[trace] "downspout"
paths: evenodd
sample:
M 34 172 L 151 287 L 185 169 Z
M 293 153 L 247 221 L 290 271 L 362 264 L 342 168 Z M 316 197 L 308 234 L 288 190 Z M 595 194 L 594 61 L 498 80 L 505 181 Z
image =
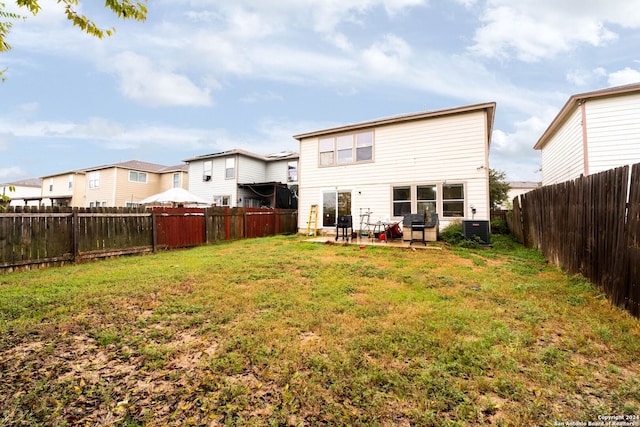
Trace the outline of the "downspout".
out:
M 584 176 L 589 176 L 589 167 L 588 144 L 588 139 L 586 111 L 586 101 L 580 101 L 581 115 L 582 134 L 582 138 L 583 158 Z

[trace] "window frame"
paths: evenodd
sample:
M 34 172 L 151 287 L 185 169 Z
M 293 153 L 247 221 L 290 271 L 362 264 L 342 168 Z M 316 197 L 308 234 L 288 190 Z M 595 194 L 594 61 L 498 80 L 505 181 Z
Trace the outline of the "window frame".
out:
M 421 213 L 418 208 L 421 203 L 431 203 L 435 208 L 433 211 L 429 210 L 430 213 L 438 213 L 440 218 L 464 218 L 466 210 L 467 198 L 467 182 L 444 182 L 436 183 L 430 182 L 409 184 L 405 183 L 391 184 L 391 213 L 394 218 L 402 218 L 405 214 L 396 215 L 396 205 L 401 203 L 405 204 L 410 201 L 411 209 L 409 213 Z M 462 215 L 456 216 L 445 215 L 445 203 L 462 203 L 461 210 L 456 211 Z M 432 187 L 434 190 L 435 199 L 418 199 L 418 188 Z M 455 187 L 461 187 L 461 194 L 462 198 L 451 198 L 445 199 L 445 187 Z M 410 200 L 405 199 L 401 200 L 395 198 L 395 189 L 410 188 Z
M 204 161 L 203 162 L 203 172 L 202 179 L 204 182 L 211 181 L 212 178 L 213 162 L 212 160 L 206 160 Z
M 174 173 L 173 174 L 173 188 L 179 188 L 181 185 L 181 174 L 180 172 L 176 172 Z
M 100 188 L 100 172 L 98 171 L 93 171 L 95 172 L 90 172 L 88 178 L 88 188 L 91 189 L 96 189 Z
M 287 161 L 287 181 L 290 182 L 297 182 L 298 178 L 298 162 L 297 160 Z
M 148 176 L 147 172 L 137 171 L 133 170 L 129 170 L 129 177 L 128 175 L 129 182 L 136 183 L 146 184 L 148 181 Z M 140 179 L 141 177 L 145 178 L 141 181 Z
M 374 162 L 375 134 L 374 129 L 363 130 L 346 133 L 341 133 L 330 136 L 322 137 L 318 139 L 318 167 L 332 167 L 370 163 Z
M 466 209 L 465 210 L 466 202 L 466 191 L 464 183 L 454 182 L 456 183 L 443 183 L 442 186 L 442 214 L 441 214 L 443 218 L 464 218 Z M 463 203 L 460 211 L 460 215 L 445 215 L 445 203 Z M 445 187 L 461 187 L 462 198 L 445 198 Z
M 229 180 L 234 179 L 235 179 L 236 159 L 235 157 L 229 157 L 225 158 L 225 179 Z M 231 162 L 231 167 L 230 165 Z

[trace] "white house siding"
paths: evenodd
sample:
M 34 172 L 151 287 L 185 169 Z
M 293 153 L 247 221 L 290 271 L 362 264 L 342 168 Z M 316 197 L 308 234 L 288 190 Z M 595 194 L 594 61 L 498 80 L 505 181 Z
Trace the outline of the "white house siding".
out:
M 542 171 L 542 185 L 548 185 L 562 182 L 579 177 L 585 171 L 584 164 L 581 111 L 578 107 L 571 115 L 565 123 L 547 143 L 541 151 Z
M 640 94 L 636 93 L 630 95 L 599 99 L 589 100 L 586 104 L 588 147 L 589 174 L 592 174 L 621 166 L 640 162 Z
M 471 218 L 471 204 L 477 209 L 474 219 L 489 219 L 487 122 L 485 111 L 473 111 L 466 113 L 417 121 L 391 124 L 374 128 L 374 162 L 340 166 L 318 167 L 318 137 L 302 138 L 300 145 L 299 182 L 300 186 L 299 227 L 303 232 L 307 229 L 311 204 L 319 205 L 319 225 L 322 225 L 322 196 L 324 191 L 352 191 L 352 214 L 355 228 L 359 228 L 361 210 L 371 209 L 371 220 L 402 220 L 392 217 L 392 187 L 404 185 L 436 184 L 438 191 L 438 212 L 442 211 L 442 183 L 463 183 L 465 187 L 465 216 Z M 444 227 L 454 218 L 441 218 L 439 226 Z
M 266 170 L 266 166 L 263 160 L 245 156 L 234 156 L 236 159 L 236 164 L 237 182 L 241 184 L 250 183 L 259 183 L 265 181 Z
M 297 161 L 297 159 L 289 159 L 287 160 L 270 161 L 266 166 L 266 182 L 276 182 L 287 183 L 288 173 L 288 165 L 289 161 Z
M 189 165 L 189 172 L 188 177 L 189 183 L 188 187 L 190 192 L 213 202 L 215 196 L 231 196 L 231 206 L 235 208 L 238 195 L 236 181 L 235 179 L 225 179 L 225 157 L 207 159 L 191 161 Z M 212 176 L 210 181 L 203 181 L 204 163 L 208 160 L 212 160 Z

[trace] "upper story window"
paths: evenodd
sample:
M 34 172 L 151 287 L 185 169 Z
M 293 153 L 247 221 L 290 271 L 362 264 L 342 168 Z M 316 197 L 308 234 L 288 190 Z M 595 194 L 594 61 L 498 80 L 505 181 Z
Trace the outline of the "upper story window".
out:
M 298 162 L 296 161 L 290 161 L 288 162 L 287 181 L 292 182 L 294 182 L 298 180 Z
M 146 183 L 147 181 L 147 173 L 143 172 L 133 171 L 129 171 L 129 181 L 132 182 Z
M 327 137 L 319 139 L 319 160 L 320 166 L 329 166 L 349 164 L 364 162 L 369 162 L 373 160 L 374 133 L 373 130 L 349 134 L 345 134 L 334 137 Z
M 50 178 L 49 181 L 49 192 L 53 192 L 53 185 L 54 181 L 53 178 Z
M 203 181 L 210 181 L 212 176 L 212 162 L 213 161 L 209 160 L 208 161 L 204 161 L 203 166 Z
M 89 178 L 88 183 L 90 189 L 99 188 L 100 184 L 100 173 L 98 172 L 90 172 L 88 180 Z
M 73 187 L 73 177 L 74 179 L 73 175 L 69 175 L 68 178 L 68 189 L 72 189 Z
M 225 178 L 227 179 L 231 179 L 235 178 L 235 158 L 231 157 L 225 159 Z
M 179 188 L 180 186 L 180 180 L 181 182 L 180 175 L 182 175 L 178 172 L 173 174 L 173 188 Z

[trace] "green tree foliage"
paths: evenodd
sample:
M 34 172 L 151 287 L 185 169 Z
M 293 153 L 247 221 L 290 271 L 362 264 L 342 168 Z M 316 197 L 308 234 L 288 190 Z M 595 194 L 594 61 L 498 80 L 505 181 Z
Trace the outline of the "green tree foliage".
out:
M 7 187 L 5 187 L 0 195 L 0 211 L 6 209 L 6 206 L 11 200 L 10 196 L 6 195 L 5 193 L 7 189 Z M 14 186 L 9 186 L 8 191 L 12 192 L 16 191 Z
M 510 189 L 510 185 L 505 181 L 506 173 L 502 171 L 500 171 L 490 168 L 489 171 L 489 182 L 490 204 L 491 209 L 496 209 L 504 202 L 508 199 L 508 193 Z
M 93 21 L 86 16 L 78 13 L 75 8 L 79 5 L 79 0 L 56 0 L 64 5 L 64 12 L 67 18 L 73 25 L 78 27 L 87 34 L 100 38 L 111 35 L 115 32 L 115 28 L 105 29 L 100 27 Z M 124 19 L 131 19 L 139 21 L 146 20 L 147 13 L 146 0 L 105 0 L 105 7 L 109 9 L 118 17 Z M 5 52 L 11 49 L 10 44 L 6 40 L 14 22 L 20 19 L 24 19 L 27 17 L 14 13 L 6 12 L 6 4 L 0 1 L 0 52 Z M 41 9 L 40 0 L 15 0 L 18 6 L 27 10 L 34 16 L 38 14 Z M 3 71 L 0 69 L 0 77 Z

